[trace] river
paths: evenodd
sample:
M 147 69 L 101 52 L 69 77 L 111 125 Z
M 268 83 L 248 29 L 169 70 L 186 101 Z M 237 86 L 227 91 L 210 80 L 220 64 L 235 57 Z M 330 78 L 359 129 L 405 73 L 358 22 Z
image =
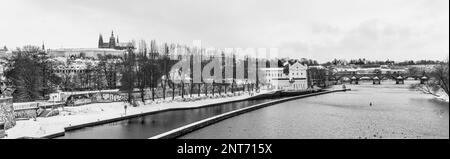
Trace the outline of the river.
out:
M 270 99 L 265 99 L 261 100 L 255 100 L 241 101 L 218 105 L 198 108 L 178 110 L 167 111 L 154 114 L 144 115 L 141 117 L 137 117 L 120 121 L 99 125 L 87 127 L 80 129 L 65 132 L 64 136 L 58 137 L 55 139 L 146 139 L 171 130 L 188 124 L 235 110 L 258 104 L 270 101 Z
M 198 138 L 251 139 L 267 139 L 293 139 L 351 138 L 449 138 L 449 106 L 447 102 L 440 101 L 429 95 L 410 89 L 408 85 L 419 81 L 405 81 L 405 85 L 395 85 L 393 81 L 383 81 L 381 85 L 372 85 L 370 81 L 359 85 L 347 85 L 352 91 L 334 93 L 300 99 L 279 104 L 257 110 L 234 117 L 203 128 L 185 135 L 180 138 L 196 139 Z

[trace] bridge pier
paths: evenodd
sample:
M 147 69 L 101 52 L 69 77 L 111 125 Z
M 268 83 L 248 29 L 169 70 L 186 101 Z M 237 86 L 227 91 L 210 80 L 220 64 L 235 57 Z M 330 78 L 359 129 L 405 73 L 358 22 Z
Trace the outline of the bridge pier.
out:
M 380 85 L 381 84 L 380 80 L 374 80 L 373 83 L 374 85 L 378 85 L 376 84 Z
M 424 76 L 420 78 L 420 84 L 424 84 L 428 81 L 428 77 Z
M 350 84 L 354 84 L 353 83 L 357 85 L 358 83 L 359 85 L 359 78 L 358 78 L 354 76 L 350 79 Z
M 396 76 L 396 84 L 404 84 L 404 78 L 402 76 L 398 76 L 397 78 Z
M 396 79 L 396 84 L 404 84 L 404 80 L 402 79 Z
M 374 85 L 379 84 L 377 85 L 381 84 L 381 81 L 378 77 L 374 77 L 373 79 L 373 83 Z
M 357 84 L 355 85 L 359 84 L 359 80 L 350 80 L 350 84 Z

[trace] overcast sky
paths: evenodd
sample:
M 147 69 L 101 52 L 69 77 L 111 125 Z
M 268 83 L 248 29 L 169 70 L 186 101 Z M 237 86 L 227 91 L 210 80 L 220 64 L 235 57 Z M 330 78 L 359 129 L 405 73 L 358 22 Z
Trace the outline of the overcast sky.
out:
M 435 60 L 441 60 L 449 56 L 449 0 L 443 0 L 34 0 L 33 0 L 0 0 L 0 46 L 6 45 L 9 49 L 28 44 L 41 45 L 44 41 L 47 48 L 93 48 L 97 47 L 98 36 L 101 32 L 106 39 L 112 30 L 118 35 L 121 41 L 146 39 L 147 40 L 155 39 L 159 42 L 175 42 L 185 44 L 191 44 L 193 40 L 201 40 L 204 45 L 222 48 L 248 48 L 271 47 L 280 48 L 280 55 L 295 58 L 312 58 L 322 62 L 336 58 L 342 59 L 359 58 L 382 60 L 430 59 Z

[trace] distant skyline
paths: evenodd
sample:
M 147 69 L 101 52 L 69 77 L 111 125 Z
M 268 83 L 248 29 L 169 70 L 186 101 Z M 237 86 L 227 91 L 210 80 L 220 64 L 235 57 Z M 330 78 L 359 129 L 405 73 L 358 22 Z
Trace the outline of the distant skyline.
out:
M 143 39 L 149 41 L 154 39 L 160 42 L 191 44 L 195 40 L 201 40 L 205 47 L 230 48 L 279 48 L 281 57 L 308 58 L 324 62 L 334 59 L 350 59 L 365 58 L 369 60 L 393 60 L 397 61 L 412 60 L 444 60 L 449 55 L 449 0 L 286 0 L 146 0 L 0 0 L 0 47 L 6 46 L 10 49 L 30 44 L 40 46 L 44 41 L 46 48 L 97 48 L 99 34 L 103 34 L 103 38 L 108 39 L 112 29 L 122 42 Z

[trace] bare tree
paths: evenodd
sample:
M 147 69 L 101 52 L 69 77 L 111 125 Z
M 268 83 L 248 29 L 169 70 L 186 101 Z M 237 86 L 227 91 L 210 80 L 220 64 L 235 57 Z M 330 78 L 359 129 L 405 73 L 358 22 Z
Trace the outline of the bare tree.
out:
M 441 89 L 448 95 L 449 91 L 449 59 L 447 56 L 447 59 L 443 62 L 437 65 L 431 73 L 432 81 L 433 79 L 432 83 Z
M 126 54 L 122 63 L 123 68 L 121 72 L 122 76 L 121 80 L 122 86 L 121 90 L 123 90 L 127 92 L 128 96 L 127 102 L 131 104 L 133 104 L 133 91 L 135 87 L 136 70 L 136 57 L 132 49 L 128 49 Z
M 137 56 L 137 63 L 138 61 L 137 68 L 137 72 L 136 72 L 138 87 L 140 92 L 141 100 L 144 104 L 145 102 L 145 89 L 148 85 L 148 77 L 150 69 L 148 68 L 149 62 L 147 54 L 147 45 L 145 41 L 143 40 L 142 40 L 138 43 L 140 43 Z
M 54 82 L 58 82 L 58 79 L 51 79 L 56 77 L 51 70 L 52 65 L 48 61 L 48 57 L 45 52 L 40 47 L 34 46 L 24 46 L 23 48 L 19 48 L 13 52 L 13 56 L 2 59 L 6 61 L 6 65 L 5 76 L 11 83 L 15 89 L 13 96 L 15 101 L 31 101 L 36 99 L 41 98 L 51 91 L 50 86 L 55 86 Z
M 426 83 L 422 85 L 418 84 L 412 86 L 411 88 L 414 88 L 419 90 L 427 94 L 432 94 L 430 95 L 438 96 L 438 92 L 442 90 L 442 91 L 448 95 L 449 91 L 449 58 L 447 57 L 448 58 L 444 61 L 434 66 L 433 70 L 429 73 L 430 77 L 429 81 Z

